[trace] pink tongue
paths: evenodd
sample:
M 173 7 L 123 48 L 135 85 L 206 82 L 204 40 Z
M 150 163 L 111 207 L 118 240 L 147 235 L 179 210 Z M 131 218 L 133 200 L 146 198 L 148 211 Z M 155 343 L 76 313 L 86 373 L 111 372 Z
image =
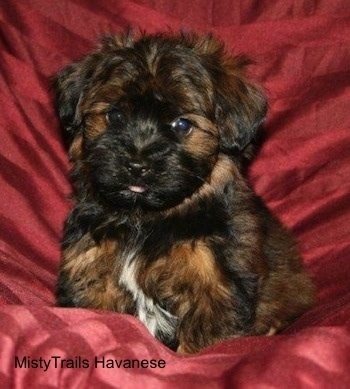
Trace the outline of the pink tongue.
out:
M 128 189 L 133 192 L 138 193 L 143 193 L 145 190 L 145 188 L 140 186 L 129 186 Z

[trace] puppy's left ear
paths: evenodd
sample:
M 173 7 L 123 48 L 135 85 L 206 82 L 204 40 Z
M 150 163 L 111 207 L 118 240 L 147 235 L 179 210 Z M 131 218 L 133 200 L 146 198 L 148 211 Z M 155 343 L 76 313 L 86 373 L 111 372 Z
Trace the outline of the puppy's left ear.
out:
M 241 151 L 250 143 L 266 115 L 267 109 L 267 103 L 264 94 L 258 87 L 247 81 L 244 75 L 244 68 L 251 62 L 243 57 L 234 57 L 224 60 L 223 65 L 223 70 L 219 77 L 217 84 L 216 107 L 216 120 L 219 128 L 220 136 L 220 146 L 223 152 L 231 154 L 237 150 Z

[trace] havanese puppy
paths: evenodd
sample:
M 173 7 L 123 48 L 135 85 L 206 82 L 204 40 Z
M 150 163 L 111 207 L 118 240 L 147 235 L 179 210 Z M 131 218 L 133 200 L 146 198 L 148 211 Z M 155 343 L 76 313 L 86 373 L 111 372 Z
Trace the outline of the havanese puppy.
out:
M 260 89 L 245 78 L 244 71 L 248 62 L 244 57 L 227 55 L 223 45 L 211 36 L 199 37 L 193 34 L 167 35 L 125 34 L 106 37 L 95 51 L 59 72 L 55 82 L 59 115 L 69 141 L 76 203 L 65 224 L 57 293 L 59 306 L 96 308 L 135 315 L 155 337 L 174 350 L 185 353 L 193 353 L 217 342 L 234 337 L 274 333 L 282 329 L 311 306 L 314 299 L 313 285 L 304 270 L 293 239 L 253 192 L 243 177 L 244 163 L 251 153 L 250 145 L 266 113 L 266 101 Z

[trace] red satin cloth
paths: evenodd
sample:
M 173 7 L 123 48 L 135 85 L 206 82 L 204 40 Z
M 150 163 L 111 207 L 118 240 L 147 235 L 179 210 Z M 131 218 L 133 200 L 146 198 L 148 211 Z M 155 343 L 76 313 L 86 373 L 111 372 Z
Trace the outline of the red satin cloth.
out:
M 221 1 L 105 0 L 16 1 L 2 0 L 0 6 L 0 285 L 0 387 L 49 388 L 201 388 L 350 388 L 350 194 L 350 0 Z M 59 126 L 53 107 L 50 78 L 59 68 L 89 51 L 95 44 L 99 35 L 118 31 L 129 25 L 141 27 L 150 32 L 179 28 L 204 32 L 211 31 L 225 40 L 230 51 L 246 53 L 257 62 L 250 70 L 254 78 L 264 85 L 269 95 L 270 109 L 264 128 L 265 141 L 250 171 L 252 185 L 272 210 L 295 232 L 306 264 L 318 288 L 318 305 L 281 334 L 273 337 L 251 337 L 223 342 L 189 358 L 170 352 L 150 335 L 136 319 L 131 316 L 80 309 L 63 309 L 54 306 L 54 288 L 59 258 L 59 244 L 63 221 L 71 205 L 67 199 L 70 187 L 67 177 L 68 161 L 60 139 Z M 115 360 L 165 360 L 165 367 L 139 368 L 93 366 L 94 358 Z M 63 359 L 75 360 L 75 367 L 52 366 Z M 25 356 L 35 364 L 25 367 L 22 361 Z M 49 360 L 52 364 L 47 370 L 39 364 Z M 88 360 L 88 368 L 77 364 L 81 360 Z

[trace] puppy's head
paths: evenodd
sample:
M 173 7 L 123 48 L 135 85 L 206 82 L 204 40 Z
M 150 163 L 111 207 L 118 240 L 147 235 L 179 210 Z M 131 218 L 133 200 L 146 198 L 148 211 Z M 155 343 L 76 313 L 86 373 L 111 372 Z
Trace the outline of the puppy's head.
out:
M 196 192 L 210 177 L 220 154 L 237 155 L 248 145 L 265 115 L 266 105 L 261 92 L 244 78 L 243 70 L 247 62 L 240 57 L 230 57 L 226 55 L 222 44 L 211 37 L 200 38 L 193 35 L 168 36 L 164 35 L 133 37 L 128 35 L 106 37 L 96 51 L 61 71 L 55 81 L 59 114 L 64 128 L 70 139 L 70 150 L 75 168 L 75 178 L 80 189 L 110 209 L 139 207 L 150 210 L 162 210 L 171 208 Z

